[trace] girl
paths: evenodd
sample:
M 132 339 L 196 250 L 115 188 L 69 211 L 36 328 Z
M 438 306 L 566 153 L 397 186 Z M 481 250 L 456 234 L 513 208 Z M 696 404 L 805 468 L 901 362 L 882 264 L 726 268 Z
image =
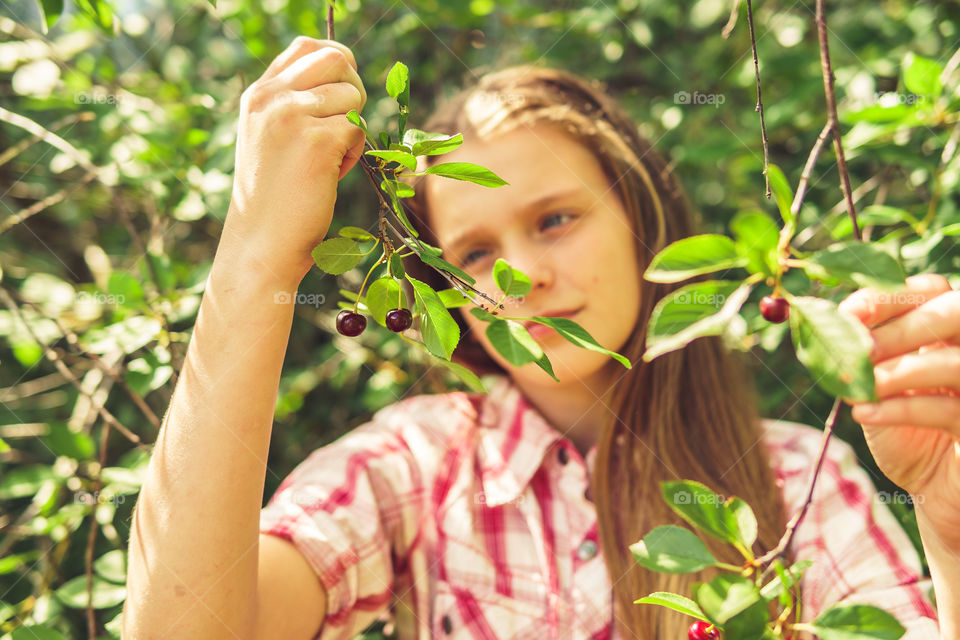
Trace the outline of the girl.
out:
M 531 277 L 532 289 L 512 315 L 565 315 L 636 365 L 630 370 L 598 353 L 575 347 L 553 331 L 535 332 L 560 382 L 531 364 L 515 368 L 494 349 L 467 305 L 454 313 L 464 337 L 453 358 L 493 381 L 487 394 L 458 392 L 408 397 L 378 411 L 370 421 L 302 461 L 259 514 L 275 393 L 292 313 L 289 296 L 312 263 L 309 253 L 328 232 L 337 182 L 359 159 L 364 138 L 343 116 L 366 103 L 353 55 L 339 43 L 299 38 L 243 96 L 234 195 L 183 372 L 164 424 L 136 510 L 124 624 L 131 637 L 351 638 L 392 607 L 398 637 L 513 638 L 684 638 L 691 619 L 666 609 L 632 602 L 659 589 L 683 593 L 716 573 L 670 576 L 640 569 L 627 548 L 657 524 L 682 524 L 659 496 L 660 480 L 692 479 L 750 503 L 759 518 L 758 552 L 774 547 L 799 506 L 822 433 L 811 426 L 759 418 L 744 368 L 715 338 L 704 338 L 648 364 L 641 363 L 646 322 L 655 303 L 673 287 L 646 282 L 641 275 L 657 249 L 696 230 L 683 195 L 661 159 L 601 87 L 559 71 L 524 66 L 490 74 L 446 104 L 422 128 L 464 135 L 465 143 L 441 161 L 470 161 L 488 167 L 510 183 L 496 190 L 436 177 L 417 179 L 412 207 L 419 236 L 477 279 L 476 287 L 492 295 L 491 266 L 499 256 Z M 786 560 L 814 559 L 802 582 L 802 622 L 836 602 L 877 604 L 898 617 L 911 640 L 957 637 L 960 608 L 960 447 L 959 351 L 951 343 L 960 331 L 960 301 L 942 276 L 913 276 L 900 297 L 860 289 L 842 304 L 873 329 L 879 409 L 869 417 L 861 405 L 853 409 L 881 470 L 913 496 L 933 581 L 921 579 L 919 558 L 846 443 L 833 440 L 810 508 Z M 442 290 L 447 281 L 408 260 L 412 275 Z M 704 541 L 722 561 L 741 564 L 737 553 L 705 536 Z M 930 605 L 931 585 L 937 589 L 939 612 Z

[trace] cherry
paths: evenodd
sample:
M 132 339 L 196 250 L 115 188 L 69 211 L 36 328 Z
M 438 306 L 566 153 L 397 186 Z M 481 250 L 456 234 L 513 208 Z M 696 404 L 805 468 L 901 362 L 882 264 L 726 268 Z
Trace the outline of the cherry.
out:
M 337 317 L 336 322 L 337 331 L 343 335 L 350 337 L 355 337 L 359 335 L 364 331 L 367 322 L 365 316 L 346 309 L 340 311 Z
M 711 624 L 701 620 L 697 620 L 691 624 L 688 630 L 688 640 L 719 640 L 720 636 L 719 630 Z
M 782 323 L 789 317 L 789 304 L 786 299 L 772 296 L 764 296 L 759 305 L 762 316 L 768 321 L 774 323 Z
M 385 318 L 385 322 L 388 329 L 393 332 L 399 333 L 408 329 L 412 323 L 412 314 L 408 309 L 402 308 L 396 308 L 388 311 Z

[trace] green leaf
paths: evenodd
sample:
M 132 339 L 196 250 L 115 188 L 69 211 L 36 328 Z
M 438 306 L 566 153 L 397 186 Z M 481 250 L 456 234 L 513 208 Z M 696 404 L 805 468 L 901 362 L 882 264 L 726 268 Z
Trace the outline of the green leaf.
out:
M 11 450 L 11 449 L 7 443 L 1 438 L 0 439 L 0 453 L 3 453 Z
M 488 187 L 498 187 L 509 184 L 489 169 L 472 163 L 462 162 L 450 162 L 434 165 L 425 169 L 424 173 L 476 183 Z
M 521 323 L 512 320 L 496 319 L 491 322 L 486 329 L 486 336 L 494 347 L 512 364 L 518 367 L 529 362 L 534 362 L 540 359 L 544 353 L 541 347 Z
M 345 226 L 337 231 L 339 236 L 358 241 L 371 241 L 377 238 L 367 230 L 353 226 Z
M 131 305 L 144 300 L 144 292 L 142 286 L 135 276 L 127 272 L 115 270 L 109 276 L 107 289 L 109 294 L 115 296 L 119 305 Z
M 417 162 L 416 157 L 404 151 L 398 150 L 369 150 L 364 152 L 367 155 L 381 158 L 389 162 L 396 162 L 408 169 L 412 171 L 416 171 Z
M 495 281 L 499 289 L 508 296 L 512 296 L 517 297 L 526 295 L 530 290 L 532 285 L 528 276 L 522 272 L 514 268 L 504 259 L 498 258 L 494 264 L 492 273 Z
M 812 623 L 796 626 L 815 633 L 823 640 L 896 640 L 903 636 L 906 630 L 893 615 L 879 608 L 868 605 L 849 605 L 847 606 L 834 606 L 821 613 Z
M 755 584 L 749 579 L 743 576 L 724 573 L 716 577 L 708 583 L 696 583 L 693 589 L 695 600 L 709 620 L 715 624 L 723 626 L 733 617 L 758 603 L 765 605 Z
M 403 279 L 406 273 L 403 264 L 403 259 L 395 252 L 391 254 L 389 261 L 389 267 L 390 273 L 394 278 Z
M 436 137 L 426 138 L 416 142 L 412 146 L 412 152 L 414 156 L 435 155 L 439 155 L 447 153 L 456 149 L 462 144 L 463 140 L 462 134 L 458 133 L 453 135 L 436 134 Z
M 779 574 L 761 588 L 761 594 L 764 599 L 769 601 L 778 596 L 784 588 L 789 589 L 793 587 L 801 576 L 804 570 L 813 564 L 813 561 L 807 560 L 800 560 L 784 572 L 783 577 Z M 782 579 L 786 576 L 786 580 Z
M 783 221 L 785 225 L 795 228 L 796 221 L 791 210 L 791 206 L 794 194 L 785 175 L 780 167 L 774 164 L 768 164 L 768 170 L 767 174 L 770 184 L 772 193 L 776 201 Z
M 397 61 L 389 72 L 386 81 L 386 89 L 391 98 L 397 99 L 398 103 L 403 106 L 408 106 L 409 88 L 408 89 L 409 80 L 409 69 L 404 63 Z
M 334 275 L 342 274 L 352 269 L 362 261 L 365 253 L 355 241 L 348 238 L 337 237 L 326 239 L 314 248 L 311 254 L 316 264 L 322 271 Z
M 836 280 L 862 287 L 872 287 L 888 291 L 895 291 L 905 286 L 905 274 L 897 260 L 873 243 L 851 241 L 844 243 L 836 243 L 806 258 L 804 270 L 809 277 L 819 279 Z
M 14 630 L 10 636 L 11 640 L 64 640 L 63 635 L 58 631 L 47 626 L 41 625 L 26 625 L 21 626 Z
M 420 314 L 420 330 L 425 345 L 429 352 L 436 356 L 449 361 L 452 352 L 460 340 L 460 329 L 456 322 L 444 305 L 437 293 L 428 285 L 408 275 L 406 279 L 413 285 L 417 308 Z
M 582 326 L 567 318 L 538 316 L 527 318 L 523 321 L 531 321 L 550 326 L 571 343 L 583 348 L 605 354 L 615 359 L 628 369 L 633 368 L 630 362 L 625 356 L 602 347 Z M 471 312 L 478 310 L 472 309 Z
M 700 482 L 689 480 L 660 482 L 662 494 L 669 507 L 689 523 L 717 539 L 749 549 L 754 543 L 756 536 L 756 520 L 752 513 L 748 517 L 749 506 L 737 498 L 731 498 L 727 501 Z
M 888 106 L 881 104 L 874 104 L 852 112 L 844 112 L 840 118 L 842 122 L 851 124 L 859 122 L 880 123 L 886 123 L 897 122 L 901 124 L 909 124 L 905 121 L 916 119 L 917 104 L 895 104 Z
M 891 225 L 905 222 L 913 226 L 918 224 L 916 218 L 908 212 L 900 208 L 883 205 L 869 205 L 857 214 L 857 221 L 860 228 L 873 225 Z M 852 234 L 853 230 L 852 222 L 848 214 L 843 214 L 830 229 L 830 234 L 835 239 L 842 239 Z
M 490 322 L 486 332 L 489 341 L 510 363 L 517 367 L 532 362 L 548 373 L 550 377 L 559 382 L 547 357 L 538 343 L 522 324 L 513 320 L 505 320 L 498 318 Z M 471 311 L 478 311 L 478 309 L 471 309 Z
M 484 387 L 479 377 L 472 371 L 468 368 L 456 362 L 446 360 L 434 357 L 435 361 L 450 370 L 473 391 L 484 393 L 487 391 Z
M 438 255 L 431 252 L 423 252 L 418 254 L 422 262 L 440 269 L 444 269 L 456 275 L 461 279 L 471 285 L 475 284 L 475 279 L 465 272 L 443 259 Z
M 686 528 L 670 525 L 656 527 L 640 540 L 629 547 L 636 561 L 645 568 L 664 573 L 677 574 L 692 573 L 717 564 L 717 560 L 710 552 L 700 538 Z
M 50 465 L 36 464 L 15 467 L 5 471 L 0 481 L 0 500 L 6 500 L 31 496 L 37 493 L 46 481 L 57 477 Z
M 652 282 L 667 283 L 678 282 L 697 275 L 744 266 L 749 262 L 737 252 L 734 240 L 720 234 L 701 234 L 676 241 L 667 246 L 655 255 L 644 274 L 644 278 Z
M 94 561 L 94 569 L 95 573 L 105 580 L 113 583 L 122 584 L 126 583 L 126 575 L 127 571 L 126 556 L 123 550 L 117 549 L 105 553 Z
M 359 127 L 366 133 L 368 133 L 367 128 L 361 119 L 357 111 L 355 110 L 350 110 L 346 115 L 347 120 L 351 123 Z
M 364 301 L 368 308 L 370 314 L 379 325 L 385 326 L 385 315 L 389 310 L 397 308 L 400 297 L 400 285 L 392 276 L 386 275 L 370 283 Z
M 41 438 L 43 442 L 56 456 L 64 456 L 79 460 L 87 460 L 93 458 L 96 451 L 95 444 L 91 436 L 83 431 L 72 431 L 65 422 L 49 422 L 49 432 Z
M 749 296 L 754 284 L 722 280 L 711 280 L 687 285 L 664 296 L 655 306 L 648 321 L 646 345 L 643 360 L 648 362 L 661 355 L 682 348 L 696 338 L 722 334 Z
M 455 308 L 472 304 L 472 301 L 461 293 L 457 288 L 450 288 L 448 289 L 444 289 L 437 292 L 444 304 L 448 308 Z
M 113 13 L 108 3 L 103 0 L 74 0 L 74 5 L 90 18 L 99 29 L 109 36 L 113 37 Z
M 119 348 L 126 354 L 133 353 L 153 340 L 163 331 L 163 326 L 158 320 L 145 316 L 133 316 L 124 320 L 102 328 L 96 328 L 89 331 L 80 339 L 80 343 L 86 350 L 96 354 L 102 355 Z
M 40 550 L 35 550 L 17 554 L 13 554 L 0 558 L 0 575 L 5 575 L 20 569 L 25 571 L 29 570 L 31 563 L 40 557 Z M 0 623 L 4 619 L 0 616 Z M 2 608 L 2 602 L 0 602 L 0 608 Z
M 109 582 L 95 575 L 92 582 L 92 608 L 97 609 L 102 609 L 118 605 L 124 601 L 126 594 L 125 586 Z M 86 609 L 88 598 L 85 575 L 81 575 L 70 580 L 55 591 L 57 597 L 65 606 L 73 608 Z
M 762 273 L 766 275 L 773 275 L 777 270 L 777 251 L 780 230 L 777 224 L 772 218 L 762 211 L 743 211 L 736 214 L 730 225 L 736 241 L 736 251 L 738 255 L 747 258 L 746 268 L 752 273 Z
M 854 316 L 838 311 L 836 304 L 829 300 L 806 296 L 798 296 L 791 300 L 790 326 L 797 357 L 810 372 L 816 384 L 829 393 L 858 401 L 876 401 L 873 365 L 870 355 L 873 347 L 873 340 L 868 329 Z
M 649 595 L 634 601 L 634 604 L 651 604 L 664 606 L 684 614 L 704 621 L 709 622 L 698 605 L 694 601 L 675 593 L 667 592 L 654 592 Z
M 943 88 L 940 80 L 940 76 L 943 70 L 940 64 L 934 60 L 908 52 L 903 59 L 902 75 L 905 87 L 915 94 L 937 98 L 941 94 Z

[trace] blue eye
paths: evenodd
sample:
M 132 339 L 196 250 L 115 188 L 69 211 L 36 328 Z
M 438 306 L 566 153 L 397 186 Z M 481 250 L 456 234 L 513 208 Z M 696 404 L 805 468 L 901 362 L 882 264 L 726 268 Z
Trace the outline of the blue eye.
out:
M 474 261 L 473 256 L 478 253 L 482 255 L 486 250 L 475 250 L 467 254 L 461 262 L 461 266 L 466 266 Z M 550 214 L 541 220 L 544 222 L 557 218 L 566 217 L 574 218 L 575 214 L 565 212 Z

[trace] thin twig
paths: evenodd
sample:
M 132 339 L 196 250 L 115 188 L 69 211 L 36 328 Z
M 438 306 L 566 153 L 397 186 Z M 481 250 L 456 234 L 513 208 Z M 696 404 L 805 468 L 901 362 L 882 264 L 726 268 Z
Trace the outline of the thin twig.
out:
M 93 597 L 93 570 L 95 541 L 98 530 L 97 511 L 99 504 L 100 494 L 103 484 L 100 471 L 106 467 L 107 448 L 111 425 L 105 422 L 101 432 L 100 450 L 98 458 L 99 465 L 97 473 L 92 486 L 93 501 L 90 516 L 90 526 L 85 553 L 86 584 L 88 597 L 86 611 L 86 617 L 89 640 L 96 640 L 97 634 L 96 620 L 92 601 Z
M 31 328 L 13 299 L 5 288 L 0 287 L 0 297 L 6 306 L 23 325 L 34 341 L 41 346 L 46 356 L 69 382 L 82 394 L 92 399 L 91 395 L 85 391 L 76 377 L 64 363 L 58 354 L 44 342 L 38 338 Z M 102 406 L 98 406 L 98 411 L 102 418 L 116 429 L 139 448 L 145 451 L 149 451 L 149 447 L 143 444 L 140 438 L 118 420 L 115 416 Z
M 824 0 L 816 0 L 816 19 L 822 70 L 827 108 L 828 122 L 832 128 L 839 175 L 848 211 L 852 224 L 854 236 L 857 240 L 863 240 L 857 223 L 855 206 L 852 197 L 852 192 L 843 149 L 838 119 L 834 86 L 834 78 L 829 55 L 827 27 L 825 19 L 824 6 Z
M 33 133 L 31 136 L 19 142 L 3 152 L 0 156 L 0 166 L 6 163 L 43 138 L 41 134 Z M 89 121 L 95 119 L 95 114 L 89 111 L 85 111 L 65 117 L 51 124 L 46 130 L 55 130 L 76 122 Z
M 769 156 L 768 141 L 766 133 L 762 98 L 760 74 L 753 19 L 752 8 L 752 0 L 747 0 L 747 19 L 755 70 L 757 93 L 757 101 L 755 109 L 760 115 L 762 145 L 763 147 L 763 174 L 765 178 L 765 194 L 768 199 L 772 198 L 768 172 Z
M 328 0 L 328 4 L 326 14 L 326 18 L 327 40 L 335 40 L 334 19 L 334 0 Z
M 23 222 L 31 217 L 60 202 L 84 185 L 97 177 L 96 173 L 88 172 L 77 181 L 42 199 L 3 220 L 0 224 L 0 234 L 4 233 L 14 226 Z
M 130 388 L 125 379 L 116 373 L 96 354 L 88 351 L 80 344 L 78 336 L 71 330 L 63 325 L 57 318 L 45 316 L 36 304 L 25 300 L 26 304 L 30 305 L 39 316 L 53 322 L 64 337 L 69 345 L 78 351 L 80 355 L 93 361 L 96 366 L 124 390 L 154 427 L 159 430 L 160 422 L 158 418 L 142 397 Z
M 809 154 L 800 178 L 795 196 L 790 209 L 795 219 L 799 213 L 811 175 L 817 159 L 822 150 L 826 140 L 833 129 L 833 123 L 827 122 L 821 131 L 816 141 Z
M 839 397 L 835 399 L 834 404 L 824 426 L 822 442 L 816 464 L 809 478 L 804 502 L 801 508 L 793 517 L 788 524 L 784 534 L 775 548 L 756 559 L 753 563 L 757 566 L 769 565 L 775 559 L 783 554 L 788 547 L 794 536 L 797 528 L 805 515 L 811 503 L 813 491 L 823 463 L 828 445 L 838 416 L 841 400 Z

